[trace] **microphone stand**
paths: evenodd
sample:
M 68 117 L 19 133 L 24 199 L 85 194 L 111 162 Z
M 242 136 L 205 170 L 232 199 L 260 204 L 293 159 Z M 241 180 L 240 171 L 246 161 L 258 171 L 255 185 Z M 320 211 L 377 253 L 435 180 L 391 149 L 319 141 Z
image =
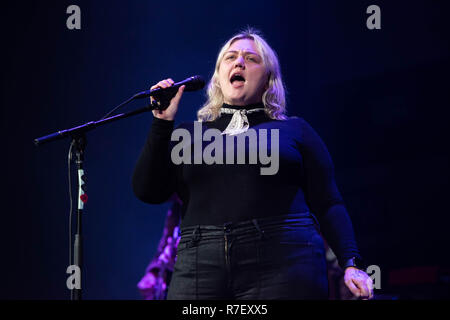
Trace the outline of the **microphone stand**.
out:
M 83 255 L 82 228 L 82 215 L 85 203 L 87 202 L 88 196 L 87 198 L 85 183 L 87 179 L 83 169 L 85 149 L 87 144 L 86 133 L 87 132 L 105 124 L 146 112 L 156 109 L 162 109 L 155 100 L 153 103 L 144 107 L 127 113 L 123 113 L 99 120 L 100 121 L 92 121 L 80 126 L 56 132 L 49 135 L 34 139 L 34 142 L 36 146 L 68 137 L 72 137 L 72 142 L 75 149 L 75 162 L 77 166 L 78 178 L 78 190 L 79 192 L 77 214 L 77 228 L 73 248 L 73 264 L 79 268 L 79 277 L 77 280 L 79 281 L 80 287 L 71 290 L 71 300 L 81 300 L 82 259 Z M 126 103 L 130 102 L 133 99 L 129 99 Z M 73 159 L 71 154 L 69 159 Z
M 79 278 L 80 287 L 79 289 L 75 288 L 71 290 L 71 300 L 81 300 L 81 279 L 82 257 L 82 214 L 84 205 L 87 201 L 87 196 L 85 193 L 86 189 L 85 188 L 86 177 L 83 169 L 84 153 L 87 143 L 85 135 L 83 134 L 73 138 L 73 142 L 75 147 L 75 151 L 78 176 L 78 188 L 79 192 L 77 214 L 77 230 L 75 236 L 73 247 L 73 262 L 75 266 L 78 266 L 80 273 L 80 280 Z
M 98 127 L 106 124 L 112 122 L 125 118 L 156 109 L 162 109 L 154 100 L 153 103 L 141 108 L 127 113 L 123 113 L 119 114 L 106 118 L 96 121 L 91 121 L 79 126 L 68 129 L 63 130 L 38 138 L 34 139 L 34 142 L 37 147 L 45 143 L 58 140 L 67 137 L 78 137 L 89 131 Z

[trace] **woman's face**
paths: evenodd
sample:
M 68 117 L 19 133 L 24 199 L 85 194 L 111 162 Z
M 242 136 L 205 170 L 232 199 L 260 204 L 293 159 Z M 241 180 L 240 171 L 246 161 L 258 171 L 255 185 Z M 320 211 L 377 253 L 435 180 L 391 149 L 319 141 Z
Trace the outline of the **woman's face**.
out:
M 224 102 L 231 105 L 242 106 L 261 102 L 263 93 L 268 88 L 268 75 L 265 66 L 253 40 L 248 39 L 235 40 L 225 53 L 219 66 L 219 84 L 224 98 Z

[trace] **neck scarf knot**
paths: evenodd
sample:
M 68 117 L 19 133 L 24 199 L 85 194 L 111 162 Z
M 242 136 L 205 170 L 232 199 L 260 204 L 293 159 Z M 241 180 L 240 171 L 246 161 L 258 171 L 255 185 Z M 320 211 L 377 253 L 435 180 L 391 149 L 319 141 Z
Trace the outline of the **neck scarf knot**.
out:
M 226 134 L 230 135 L 234 135 L 242 133 L 247 131 L 249 127 L 249 122 L 246 114 L 254 113 L 255 112 L 264 111 L 264 108 L 257 108 L 248 110 L 244 109 L 234 109 L 230 108 L 222 107 L 220 112 L 226 114 L 233 114 L 232 118 L 229 123 L 226 129 L 222 133 L 222 135 Z

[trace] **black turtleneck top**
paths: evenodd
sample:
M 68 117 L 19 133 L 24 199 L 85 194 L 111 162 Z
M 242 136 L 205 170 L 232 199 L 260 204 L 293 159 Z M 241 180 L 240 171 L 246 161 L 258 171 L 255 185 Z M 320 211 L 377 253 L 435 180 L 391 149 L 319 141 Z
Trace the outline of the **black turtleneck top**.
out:
M 335 253 L 341 266 L 352 257 L 360 257 L 355 240 L 352 224 L 335 181 L 333 163 L 325 145 L 313 128 L 302 118 L 292 117 L 287 120 L 274 120 L 268 117 L 264 111 L 247 114 L 250 127 L 256 131 L 259 138 L 260 129 L 267 129 L 269 155 L 271 151 L 270 145 L 271 129 L 278 129 L 279 137 L 279 168 L 275 175 L 261 175 L 260 167 L 269 167 L 260 163 L 249 164 L 248 152 L 252 145 L 246 144 L 246 164 L 226 164 L 225 155 L 234 145 L 227 145 L 225 135 L 221 136 L 224 149 L 223 156 L 223 164 L 194 164 L 193 160 L 189 164 L 183 163 L 176 165 L 171 160 L 171 150 L 180 141 L 171 141 L 171 135 L 174 130 L 174 121 L 164 120 L 154 117 L 148 136 L 133 173 L 132 184 L 135 195 L 144 202 L 154 204 L 166 202 L 175 192 L 183 202 L 181 227 L 196 225 L 221 225 L 228 222 L 235 222 L 272 216 L 310 211 L 318 218 L 322 234 Z M 233 114 L 222 114 L 215 121 L 196 123 L 202 127 L 202 131 L 213 128 L 223 131 L 231 120 Z M 192 146 L 195 142 L 194 122 L 184 122 L 175 129 L 185 129 L 190 133 Z M 237 107 L 224 104 L 224 108 L 245 109 L 263 108 L 262 104 Z M 203 150 L 211 141 L 202 141 L 197 138 L 196 142 L 200 141 Z M 193 159 L 196 148 L 191 146 L 191 159 Z M 235 147 L 234 158 L 237 153 Z

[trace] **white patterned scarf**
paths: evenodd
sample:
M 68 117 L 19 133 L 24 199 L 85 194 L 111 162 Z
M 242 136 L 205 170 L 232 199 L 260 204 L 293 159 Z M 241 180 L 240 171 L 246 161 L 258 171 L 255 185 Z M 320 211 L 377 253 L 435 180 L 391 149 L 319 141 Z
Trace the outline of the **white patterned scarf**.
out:
M 230 135 L 234 135 L 242 133 L 247 131 L 249 127 L 249 122 L 246 114 L 254 113 L 255 112 L 264 111 L 264 108 L 257 108 L 248 110 L 244 109 L 234 109 L 230 108 L 222 107 L 220 112 L 226 114 L 233 114 L 232 118 L 229 123 L 226 129 L 222 133 L 222 135 L 226 134 Z

